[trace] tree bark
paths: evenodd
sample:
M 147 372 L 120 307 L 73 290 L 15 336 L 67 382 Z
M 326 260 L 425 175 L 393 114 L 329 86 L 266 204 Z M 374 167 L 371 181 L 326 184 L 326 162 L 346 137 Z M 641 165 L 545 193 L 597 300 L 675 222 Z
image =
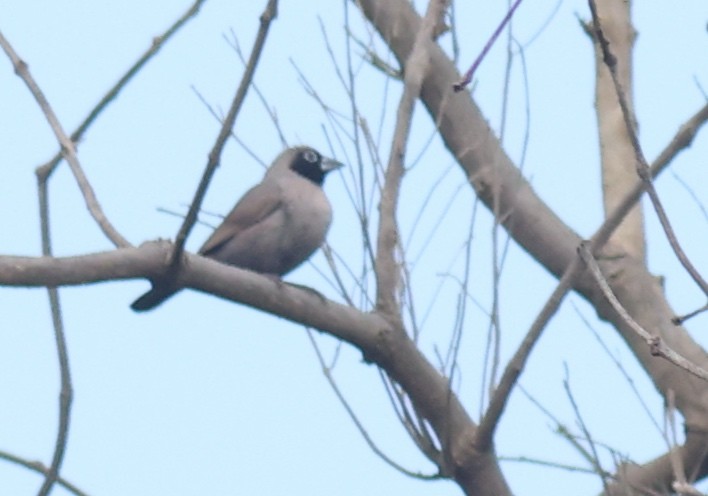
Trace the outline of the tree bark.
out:
M 429 53 L 431 68 L 423 82 L 421 99 L 438 128 L 445 145 L 457 160 L 478 196 L 491 211 L 498 204 L 500 220 L 515 241 L 551 273 L 559 278 L 573 258 L 581 240 L 535 193 L 505 153 L 497 139 L 468 93 L 453 93 L 452 84 L 460 79 L 455 66 L 438 45 L 431 44 Z M 629 314 L 643 327 L 662 339 L 670 347 L 702 368 L 708 368 L 708 355 L 688 334 L 684 328 L 671 324 L 674 315 L 657 280 L 646 270 L 642 259 L 636 259 L 621 246 L 609 242 L 598 258 L 603 272 L 612 289 Z M 638 337 L 610 306 L 591 278 L 586 275 L 576 280 L 575 289 L 595 307 L 600 317 L 613 324 L 637 357 L 658 390 L 665 396 L 669 390 L 674 390 L 677 408 L 683 415 L 689 433 L 708 433 L 708 387 L 704 382 L 661 358 L 652 355 L 646 343 Z M 421 19 L 405 0 L 359 0 L 358 4 L 401 63 L 406 60 Z M 703 477 L 706 473 L 705 455 L 699 459 L 684 460 L 687 464 L 699 468 L 693 476 Z M 671 483 L 664 477 L 672 472 L 656 470 L 655 475 L 661 484 Z
M 597 42 L 593 40 L 597 78 L 596 87 L 596 111 L 600 144 L 604 214 L 609 215 L 614 210 L 634 184 L 637 177 L 635 152 L 631 144 L 610 72 L 603 59 L 602 51 Z M 630 1 L 598 0 L 596 4 L 603 32 L 617 61 L 617 75 L 628 101 L 633 109 L 632 65 L 632 53 L 635 37 L 630 16 Z M 611 237 L 612 242 L 638 260 L 646 261 L 643 213 L 639 202 L 632 209 Z

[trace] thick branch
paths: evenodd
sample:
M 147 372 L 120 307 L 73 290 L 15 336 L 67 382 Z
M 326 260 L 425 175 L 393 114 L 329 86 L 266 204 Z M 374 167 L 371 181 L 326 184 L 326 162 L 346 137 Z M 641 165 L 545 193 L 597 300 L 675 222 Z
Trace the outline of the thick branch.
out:
M 595 103 L 600 145 L 602 179 L 603 203 L 606 215 L 610 215 L 636 181 L 634 151 L 624 121 L 611 75 L 603 60 L 603 54 L 596 36 L 594 36 L 596 83 Z M 599 5 L 603 28 L 613 48 L 613 52 L 616 58 L 617 76 L 631 106 L 632 96 L 632 55 L 635 33 L 631 23 L 629 2 L 601 2 Z M 643 215 L 640 204 L 635 204 L 612 236 L 613 242 L 638 259 L 645 260 L 645 248 Z
M 509 494 L 492 451 L 478 452 L 471 441 L 475 426 L 456 397 L 450 390 L 447 380 L 433 367 L 405 334 L 395 330 L 381 317 L 330 301 L 315 292 L 273 281 L 261 275 L 185 252 L 185 260 L 176 282 L 179 286 L 191 288 L 244 304 L 319 330 L 351 344 L 361 350 L 366 360 L 377 364 L 404 388 L 418 410 L 432 426 L 439 438 L 449 440 L 446 452 L 448 468 L 469 495 L 485 495 L 489 489 L 502 496 Z M 108 252 L 65 258 L 0 256 L 0 285 L 15 286 L 50 286 L 77 285 L 115 280 L 156 277 L 164 273 L 173 249 L 171 242 L 149 242 L 137 248 L 126 248 Z M 474 467 L 465 466 L 467 460 L 474 460 Z
M 674 453 L 668 453 L 644 465 L 638 465 L 634 463 L 626 463 L 620 466 L 617 472 L 617 481 L 609 485 L 606 495 L 611 496 L 624 496 L 628 494 L 676 494 L 672 487 L 672 482 L 675 478 L 670 458 L 673 454 L 681 455 L 687 475 L 692 482 L 708 471 L 706 454 L 708 454 L 708 433 L 689 430 L 686 435 L 686 440 L 683 446 L 675 448 Z
M 296 322 L 310 326 L 329 333 L 362 349 L 374 350 L 379 330 L 388 326 L 376 315 L 363 313 L 349 307 L 325 300 L 314 292 L 275 282 L 258 274 L 229 266 L 186 252 L 184 268 L 180 275 L 179 284 L 251 306 Z M 4 256 L 0 257 L 0 285 L 23 287 L 55 287 L 80 285 L 117 280 L 151 278 L 163 273 L 168 262 L 174 244 L 164 241 L 146 243 L 140 246 L 78 256 L 60 258 Z
M 454 94 L 451 86 L 459 77 L 453 64 L 437 45 L 430 45 L 430 69 L 423 83 L 421 98 L 439 129 L 446 146 L 457 159 L 480 198 L 490 210 L 496 203 L 504 226 L 515 240 L 551 273 L 560 277 L 574 258 L 581 240 L 534 192 L 505 153 L 478 108 L 467 93 Z M 611 257 L 595 254 L 617 298 L 642 327 L 655 330 L 670 347 L 700 367 L 708 369 L 708 359 L 705 353 L 682 328 L 675 327 L 670 323 L 673 314 L 658 283 L 642 265 L 614 246 L 607 246 L 604 253 L 612 253 Z M 703 382 L 662 359 L 652 356 L 645 342 L 637 337 L 607 302 L 592 279 L 585 274 L 577 280 L 575 288 L 594 305 L 601 317 L 613 323 L 636 355 L 658 389 L 664 392 L 674 388 L 677 406 L 690 426 L 697 429 L 708 429 L 708 394 Z M 378 1 L 359 0 L 365 15 L 374 25 L 400 61 L 408 58 L 421 21 L 408 2 L 401 0 Z M 637 185 L 615 211 L 628 209 L 640 196 L 643 186 Z M 597 236 L 600 245 L 600 238 L 613 232 L 609 227 Z
M 660 336 L 653 335 L 647 330 L 641 327 L 623 307 L 612 291 L 608 283 L 597 262 L 593 256 L 587 244 L 582 244 L 579 250 L 580 255 L 596 282 L 615 312 L 618 313 L 628 327 L 632 329 L 638 336 L 645 340 L 653 356 L 661 356 L 694 375 L 704 380 L 708 380 L 708 372 L 702 368 L 697 366 L 667 346 Z
M 670 244 L 680 262 L 704 293 L 708 296 L 708 283 L 693 265 L 679 243 L 657 192 L 653 185 L 651 171 L 640 144 L 636 130 L 636 122 L 630 100 L 622 84 L 620 71 L 617 66 L 617 59 L 611 50 L 609 42 L 605 37 L 604 29 L 600 21 L 595 1 L 590 0 L 589 3 L 593 18 L 594 30 L 598 45 L 602 51 L 604 62 L 609 70 L 623 119 L 626 134 L 628 138 L 628 143 L 631 147 L 637 174 L 641 179 Z

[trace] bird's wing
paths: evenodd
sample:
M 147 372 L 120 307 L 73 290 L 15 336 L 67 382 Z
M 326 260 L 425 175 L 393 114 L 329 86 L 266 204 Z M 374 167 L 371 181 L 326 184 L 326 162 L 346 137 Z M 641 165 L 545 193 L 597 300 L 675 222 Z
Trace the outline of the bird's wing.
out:
M 199 254 L 208 256 L 227 242 L 237 236 L 242 232 L 262 222 L 277 211 L 282 206 L 282 196 L 279 186 L 273 182 L 267 181 L 253 187 L 244 195 L 207 240 L 201 248 Z

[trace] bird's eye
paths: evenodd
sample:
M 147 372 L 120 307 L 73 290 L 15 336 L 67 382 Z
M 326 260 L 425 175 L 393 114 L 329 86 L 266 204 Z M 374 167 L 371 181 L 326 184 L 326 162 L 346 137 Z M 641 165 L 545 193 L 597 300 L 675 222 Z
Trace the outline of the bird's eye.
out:
M 306 150 L 303 154 L 303 158 L 307 161 L 311 163 L 315 163 L 317 162 L 319 157 L 318 156 L 316 152 L 312 150 Z

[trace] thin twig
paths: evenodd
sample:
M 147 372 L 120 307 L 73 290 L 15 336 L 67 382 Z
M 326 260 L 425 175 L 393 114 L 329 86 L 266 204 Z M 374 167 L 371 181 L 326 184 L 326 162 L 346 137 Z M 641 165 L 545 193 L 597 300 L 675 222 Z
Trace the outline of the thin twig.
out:
M 652 174 L 643 152 L 636 132 L 635 117 L 617 75 L 617 61 L 610 48 L 609 41 L 605 38 L 597 12 L 594 0 L 589 0 L 590 11 L 592 15 L 595 39 L 599 45 L 603 54 L 603 60 L 610 72 L 623 116 L 627 133 L 634 150 L 637 173 L 643 183 L 669 242 L 679 261 L 703 292 L 708 296 L 708 284 L 692 264 L 683 250 L 675 234 L 652 181 Z
M 595 475 L 596 474 L 595 470 L 561 463 L 537 459 L 524 456 L 513 457 L 507 456 L 499 456 L 499 461 L 504 462 L 513 462 L 533 464 L 548 468 L 553 468 L 573 472 L 589 474 Z
M 701 307 L 687 314 L 680 316 L 676 316 L 671 319 L 673 324 L 678 325 L 682 324 L 689 319 L 705 311 L 708 311 L 708 304 L 706 304 Z
M 699 198 L 694 189 L 685 181 L 674 171 L 672 169 L 671 175 L 688 194 L 694 202 L 696 206 L 701 212 L 705 221 L 708 222 L 708 211 L 704 202 L 701 198 Z
M 573 285 L 581 267 L 578 258 L 574 258 L 571 264 L 567 267 L 556 288 L 532 325 L 515 355 L 509 362 L 491 401 L 490 406 L 479 424 L 478 436 L 484 441 L 489 442 L 508 400 L 510 394 L 530 354 L 544 327 L 557 310 L 564 297 Z M 708 105 L 705 105 L 682 125 L 679 130 L 651 165 L 651 174 L 655 177 L 682 151 L 688 147 L 699 130 L 708 120 Z M 639 179 L 624 198 L 607 217 L 588 243 L 588 248 L 592 254 L 601 249 L 629 211 L 642 195 L 646 184 Z
M 30 74 L 27 64 L 20 58 L 11 45 L 0 32 L 0 45 L 13 63 L 16 74 L 23 80 L 43 112 L 60 145 L 62 154 L 66 159 L 75 178 L 82 194 L 89 212 L 107 237 L 118 247 L 127 247 L 131 245 L 113 226 L 105 215 L 88 180 L 85 175 L 77 157 L 74 143 L 65 133 L 56 115 L 41 89 Z M 38 180 L 42 181 L 46 179 L 38 168 L 37 173 Z
M 700 378 L 708 381 L 708 371 L 696 365 L 669 347 L 659 335 L 653 335 L 638 324 L 626 310 L 615 296 L 592 253 L 588 244 L 583 242 L 579 248 L 580 256 L 587 266 L 591 274 L 607 299 L 610 304 L 628 326 L 647 343 L 653 356 L 661 356 L 683 369 Z
M 198 13 L 205 0 L 196 0 L 192 6 L 169 28 L 161 35 L 152 39 L 151 45 L 148 49 L 103 97 L 99 102 L 71 135 L 72 142 L 77 143 L 81 140 L 84 134 L 106 107 L 117 97 L 120 92 L 134 76 L 138 74 L 143 67 L 151 58 L 155 56 L 166 43 L 184 24 Z M 46 164 L 42 166 L 38 169 L 39 174 L 48 176 L 51 175 L 63 157 L 61 150 Z
M 347 34 L 364 52 L 362 58 L 368 62 L 372 67 L 378 70 L 388 77 L 399 81 L 403 79 L 403 75 L 401 70 L 396 68 L 391 65 L 376 52 L 374 48 L 368 46 L 362 41 L 357 38 L 351 31 L 347 30 Z
M 662 434 L 662 430 L 657 421 L 652 414 L 651 410 L 644 397 L 639 391 L 631 376 L 621 362 L 620 359 L 613 354 L 598 332 L 585 317 L 572 299 L 570 303 L 577 315 L 586 327 L 591 332 L 606 354 L 612 361 L 624 378 L 647 416 L 659 434 Z
M 270 106 L 265 96 L 255 83 L 252 83 L 252 87 L 274 126 L 283 147 L 287 147 L 288 143 L 282 128 L 281 128 L 275 108 Z M 224 39 L 235 51 L 239 59 L 245 67 L 247 63 L 239 42 L 237 35 L 233 29 L 230 30 L 231 39 L 224 35 Z
M 243 150 L 256 162 L 261 166 L 264 170 L 268 168 L 268 164 L 257 155 L 232 129 L 230 135 Z M 192 86 L 192 90 L 200 101 L 206 108 L 210 114 L 220 125 L 224 124 L 223 116 L 213 107 L 199 91 L 196 87 Z M 204 214 L 204 210 L 200 210 L 200 214 Z
M 465 326 L 465 320 L 467 316 L 467 308 L 472 262 L 472 248 L 474 237 L 475 217 L 478 203 L 475 201 L 472 214 L 472 220 L 469 224 L 466 239 L 464 243 L 464 262 L 463 275 L 457 297 L 457 302 L 452 336 L 449 343 L 445 363 L 450 369 L 445 371 L 446 375 L 451 379 L 449 381 L 450 387 L 447 394 L 452 394 L 452 381 L 459 364 L 458 358 Z
M 66 342 L 61 314 L 61 308 L 58 291 L 54 286 L 47 289 L 60 369 L 59 422 L 52 461 L 38 494 L 42 496 L 46 496 L 51 490 L 58 477 L 66 449 L 70 419 L 71 406 L 73 393 Z M 0 34 L 0 44 L 12 62 L 16 72 L 25 83 L 37 101 L 62 147 L 64 154 L 68 157 L 73 171 L 79 165 L 73 150 L 73 143 L 66 137 L 56 116 L 53 112 L 43 93 L 29 73 L 26 63 L 20 59 L 8 41 Z M 48 182 L 37 175 L 42 245 L 42 252 L 44 256 L 52 256 L 49 216 Z
M 57 433 L 51 465 L 45 474 L 45 478 L 37 495 L 42 496 L 48 495 L 59 476 L 59 471 L 62 464 L 68 440 L 73 392 L 68 353 L 65 335 L 58 289 L 54 287 L 47 288 L 60 372 L 59 417 Z M 38 178 L 38 191 L 41 235 L 43 256 L 51 257 L 52 253 L 48 190 L 48 182 Z
M 179 265 L 187 238 L 197 219 L 197 215 L 201 206 L 211 179 L 220 163 L 221 154 L 233 127 L 254 75 L 256 67 L 261 56 L 271 22 L 277 15 L 277 0 L 269 0 L 264 12 L 260 17 L 260 25 L 249 60 L 234 98 L 215 143 L 208 156 L 208 161 L 202 177 L 189 210 L 175 240 L 174 247 L 170 263 L 172 269 Z
M 411 52 L 405 64 L 404 90 L 399 103 L 395 128 L 380 201 L 380 215 L 376 254 L 377 308 L 390 318 L 399 318 L 399 307 L 395 295 L 400 279 L 399 269 L 395 255 L 399 234 L 396 218 L 396 211 L 400 187 L 404 172 L 404 157 L 415 103 L 419 95 L 428 66 L 427 51 L 427 44 L 431 43 L 435 29 L 447 4 L 446 0 L 431 0 L 428 5 L 426 15 L 419 29 Z
M 553 414 L 545 407 L 522 386 L 519 386 L 521 393 L 525 395 L 529 401 L 541 411 L 554 424 L 554 433 L 558 435 L 571 444 L 571 445 L 580 455 L 584 459 L 589 461 L 592 466 L 597 465 L 592 461 L 593 457 L 581 443 L 578 436 L 576 435 Z M 574 471 L 580 471 L 592 474 L 597 474 L 597 469 L 588 469 L 577 467 L 572 467 L 552 462 L 548 462 L 549 465 Z M 605 444 L 593 441 L 594 444 L 603 448 L 609 452 L 614 456 L 617 452 L 613 447 Z M 603 471 L 603 476 L 615 479 L 613 475 Z
M 0 458 L 9 462 L 14 463 L 23 467 L 41 474 L 46 475 L 48 470 L 44 465 L 39 462 L 33 462 L 3 451 L 0 451 Z M 89 495 L 62 477 L 57 477 L 56 482 L 57 484 L 76 496 L 87 496 Z
M 566 295 L 572 288 L 576 278 L 582 267 L 580 260 L 577 256 L 571 262 L 563 274 L 557 286 L 536 318 L 513 357 L 508 363 L 497 387 L 492 397 L 488 408 L 481 420 L 476 435 L 477 440 L 482 450 L 491 445 L 494 433 L 514 386 L 544 328 L 555 314 Z
M 423 454 L 441 470 L 441 477 L 444 467 L 440 449 L 433 440 L 433 436 L 427 427 L 425 420 L 418 413 L 415 408 L 408 399 L 404 390 L 391 379 L 384 370 L 378 369 L 379 375 L 393 409 L 399 421 L 413 441 Z
M 566 363 L 565 368 L 565 377 L 563 381 L 563 385 L 576 417 L 576 419 L 590 447 L 591 453 L 587 454 L 586 458 L 593 468 L 596 474 L 600 476 L 605 493 L 608 494 L 607 479 L 607 474 L 600 464 L 600 460 L 596 445 L 586 424 L 581 414 L 580 409 L 577 404 L 571 390 L 569 380 L 569 371 Z
M 364 163 L 362 149 L 362 133 L 372 157 L 378 159 L 377 154 L 379 147 L 373 145 L 373 141 L 367 125 L 359 110 L 357 97 L 356 76 L 353 63 L 351 40 L 353 39 L 351 32 L 351 24 L 349 10 L 349 2 L 344 2 L 344 10 L 345 26 L 348 34 L 345 39 L 347 77 L 345 87 L 350 96 L 353 142 L 356 158 L 357 168 L 351 166 L 350 170 L 358 190 L 354 199 L 358 199 L 359 206 L 356 210 L 359 219 L 364 245 L 364 254 L 362 258 L 362 280 L 367 276 L 369 266 L 375 266 L 375 257 L 373 245 L 369 231 L 370 226 L 371 210 L 374 201 L 367 201 Z M 382 113 L 386 103 L 382 101 Z M 384 85 L 389 81 L 386 77 Z
M 380 449 L 371 437 L 349 403 L 343 395 L 332 375 L 331 369 L 326 363 L 320 349 L 315 340 L 311 328 L 306 328 L 308 336 L 318 359 L 323 373 L 334 393 L 371 450 L 385 462 L 392 467 L 403 474 L 417 479 L 430 480 L 440 479 L 440 475 L 436 474 L 428 475 L 411 471 L 400 465 L 393 460 Z
M 355 74 L 353 63 L 351 40 L 351 22 L 349 16 L 349 2 L 344 2 L 344 10 L 345 24 L 348 35 L 345 39 L 347 77 L 345 87 L 350 97 L 350 109 L 352 124 L 353 143 L 356 156 L 357 167 L 351 167 L 350 172 L 354 178 L 357 191 L 351 196 L 355 199 L 354 204 L 359 203 L 359 207 L 356 211 L 359 220 L 364 246 L 364 252 L 362 258 L 362 280 L 370 267 L 374 265 L 374 252 L 373 245 L 369 231 L 370 225 L 370 211 L 368 207 L 374 202 L 367 202 L 364 161 L 362 150 L 362 132 L 366 141 L 371 142 L 367 124 L 359 112 Z

